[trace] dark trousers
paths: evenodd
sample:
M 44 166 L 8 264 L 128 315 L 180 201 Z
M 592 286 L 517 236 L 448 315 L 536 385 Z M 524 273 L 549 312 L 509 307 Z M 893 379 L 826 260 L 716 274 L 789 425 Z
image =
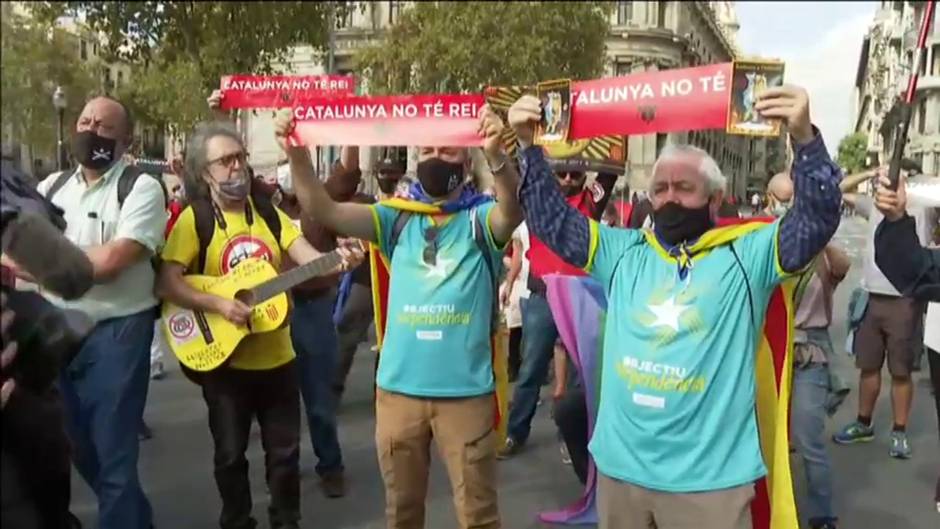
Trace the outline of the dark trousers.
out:
M 572 463 L 573 468 L 581 483 L 586 484 L 588 472 L 588 417 L 585 392 L 582 387 L 568 389 L 562 397 L 555 401 L 553 414 L 556 425 L 568 450 Z
M 334 393 L 340 398 L 344 392 L 346 381 L 354 360 L 355 354 L 359 344 L 367 340 L 369 327 L 373 322 L 373 307 L 372 292 L 370 286 L 353 283 L 343 309 L 342 317 L 337 327 L 339 365 L 333 384 Z
M 252 503 L 248 473 L 248 462 L 245 456 L 248 445 L 252 419 L 256 417 L 261 429 L 262 444 L 265 454 L 266 476 L 271 499 L 269 509 L 270 527 L 274 529 L 299 520 L 299 457 L 300 405 L 295 361 L 271 370 L 255 371 L 221 368 L 205 376 L 202 388 L 209 413 L 209 424 L 215 445 L 214 474 L 223 505 L 219 523 L 222 529 L 250 529 L 257 525 L 251 515 Z
M 940 353 L 928 349 L 927 355 L 929 364 L 930 374 L 935 402 L 937 417 L 938 434 L 940 434 Z M 938 477 L 935 494 L 936 503 L 940 503 L 940 477 Z
M 518 376 L 520 370 L 522 357 L 521 355 L 522 327 L 510 328 L 509 340 L 508 363 L 508 376 L 510 382 L 515 382 Z
M 139 313 L 98 322 L 60 378 L 60 385 L 66 420 L 66 430 L 72 442 L 74 465 L 83 479 L 95 493 L 98 501 L 98 529 L 150 529 L 152 522 L 152 509 L 140 483 L 137 467 L 139 452 L 139 431 L 142 421 L 149 384 L 149 354 L 154 328 L 155 308 Z
M 309 428 L 312 449 L 318 460 L 316 470 L 320 476 L 343 471 L 342 451 L 339 442 L 336 414 L 338 399 L 333 390 L 337 361 L 337 335 L 332 319 L 332 311 L 335 292 L 314 298 L 305 298 L 296 297 L 292 317 L 291 333 L 292 343 L 297 356 L 297 365 L 299 385 Z
M 39 394 L 23 387 L 18 387 L 2 411 L 2 464 L 0 468 L 2 483 L 0 490 L 0 526 L 27 529 L 63 529 L 72 527 L 69 511 L 71 462 L 69 441 L 64 430 L 64 414 L 58 392 L 53 388 Z

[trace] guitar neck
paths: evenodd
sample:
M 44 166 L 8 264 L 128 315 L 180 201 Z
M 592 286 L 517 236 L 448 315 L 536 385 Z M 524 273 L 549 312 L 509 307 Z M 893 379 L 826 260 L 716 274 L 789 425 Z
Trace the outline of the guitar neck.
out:
M 252 289 L 254 302 L 259 303 L 278 295 L 312 278 L 323 275 L 333 270 L 342 262 L 342 258 L 337 251 L 333 251 L 306 264 L 299 266 L 281 274 L 276 277 L 261 284 Z

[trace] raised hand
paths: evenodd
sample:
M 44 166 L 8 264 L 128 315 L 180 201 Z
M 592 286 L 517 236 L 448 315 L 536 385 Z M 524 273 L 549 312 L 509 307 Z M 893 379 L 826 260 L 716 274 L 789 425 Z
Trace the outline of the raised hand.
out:
M 905 215 L 906 207 L 906 178 L 901 177 L 896 191 L 890 189 L 890 179 L 886 176 L 879 177 L 879 185 L 876 192 L 875 203 L 876 207 L 881 211 L 888 220 L 892 222 L 899 220 Z
M 808 144 L 814 137 L 810 117 L 809 100 L 808 93 L 801 87 L 790 85 L 784 85 L 779 87 L 769 88 L 760 93 L 754 107 L 763 118 L 777 118 L 782 120 L 787 126 L 789 133 L 798 144 Z
M 504 129 L 504 125 L 501 118 L 488 105 L 484 105 L 480 113 L 480 120 L 478 132 L 482 139 L 482 147 L 487 159 L 491 164 L 499 161 L 506 156 L 501 141 L 501 135 Z
M 537 123 L 541 118 L 541 103 L 535 96 L 529 95 L 524 95 L 511 106 L 508 112 L 508 119 L 510 127 L 515 131 L 519 142 L 523 148 L 530 146 L 534 142 L 535 127 Z

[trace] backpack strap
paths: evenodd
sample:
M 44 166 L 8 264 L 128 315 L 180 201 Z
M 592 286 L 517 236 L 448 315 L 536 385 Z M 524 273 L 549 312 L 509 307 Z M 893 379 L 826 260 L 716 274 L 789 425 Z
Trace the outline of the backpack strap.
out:
M 252 186 L 251 199 L 259 215 L 266 224 L 274 237 L 278 245 L 280 245 L 282 228 L 281 224 L 281 220 L 269 194 L 265 193 L 259 189 L 255 190 L 257 186 Z
M 162 177 L 145 172 L 139 167 L 135 165 L 126 165 L 119 179 L 117 187 L 117 196 L 119 208 L 122 208 L 127 197 L 132 191 L 137 180 L 141 175 L 145 174 L 156 180 L 160 184 L 164 199 L 164 206 L 167 207 L 169 203 L 169 194 L 163 181 Z
M 498 281 L 492 260 L 492 252 L 487 240 L 485 227 L 479 217 L 477 207 L 470 210 L 471 216 L 473 237 L 476 244 L 483 256 L 485 265 L 490 279 L 490 285 L 492 290 L 491 317 L 491 332 L 495 333 L 499 324 L 499 310 L 498 291 L 499 293 Z
M 205 268 L 207 255 L 207 249 L 212 239 L 215 229 L 216 220 L 211 200 L 207 198 L 199 198 L 192 201 L 190 206 L 193 210 L 195 227 L 199 246 L 197 266 L 196 270 L 191 271 L 202 275 L 206 272 Z
M 391 263 L 393 253 L 402 232 L 409 219 L 413 216 L 413 212 L 403 211 L 399 211 L 398 215 L 397 215 L 392 227 L 388 251 L 389 266 Z
M 45 197 L 48 201 L 52 202 L 54 196 L 67 182 L 70 177 L 74 175 L 75 171 L 74 169 L 67 169 L 58 173 L 55 177 L 55 179 L 47 191 Z

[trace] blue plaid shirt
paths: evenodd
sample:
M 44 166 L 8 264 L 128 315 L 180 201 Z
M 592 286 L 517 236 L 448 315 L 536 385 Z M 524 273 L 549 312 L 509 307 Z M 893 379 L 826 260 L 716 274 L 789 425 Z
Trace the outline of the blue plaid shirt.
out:
M 781 268 L 789 273 L 805 267 L 825 246 L 835 233 L 840 221 L 841 192 L 838 185 L 842 177 L 840 168 L 831 160 L 820 133 L 814 128 L 815 138 L 806 145 L 793 144 L 794 158 L 791 173 L 794 183 L 794 206 L 782 220 L 779 229 L 779 256 Z M 522 178 L 519 196 L 529 230 L 561 258 L 574 266 L 584 267 L 589 261 L 590 237 L 589 220 L 566 203 L 540 146 L 531 146 L 519 152 L 519 165 Z

